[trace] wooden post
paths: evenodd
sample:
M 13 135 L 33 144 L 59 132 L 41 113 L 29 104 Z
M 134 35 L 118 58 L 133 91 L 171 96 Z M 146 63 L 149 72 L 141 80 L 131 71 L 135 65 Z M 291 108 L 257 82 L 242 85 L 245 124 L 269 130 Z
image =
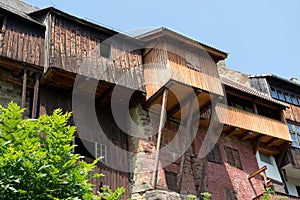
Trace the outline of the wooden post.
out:
M 163 124 L 165 116 L 166 110 L 167 101 L 168 97 L 168 88 L 165 88 L 163 94 L 161 110 L 160 117 L 158 137 L 157 141 L 156 150 L 155 164 L 153 173 L 152 184 L 154 190 L 156 187 L 157 181 L 157 177 L 159 161 L 159 155 L 162 132 L 162 129 L 164 124 Z
M 184 143 L 185 147 L 184 147 L 185 149 L 188 143 L 187 140 L 191 135 L 190 133 L 191 129 L 193 113 L 194 104 L 195 100 L 195 98 L 191 98 L 190 103 L 188 117 L 186 127 L 185 135 L 185 139 Z M 176 187 L 177 192 L 180 192 L 182 183 L 182 179 L 184 170 L 183 167 L 184 169 L 185 156 L 185 152 L 184 152 L 181 159 L 179 175 L 178 173 L 177 178 L 177 183 Z
M 36 118 L 37 116 L 37 111 L 38 101 L 39 85 L 40 74 L 37 73 L 35 79 L 36 77 L 34 88 L 33 104 L 32 109 L 32 118 Z
M 256 114 L 258 114 L 257 106 L 255 102 L 253 102 L 253 107 L 255 115 Z
M 21 104 L 22 108 L 25 108 L 26 100 L 26 96 L 27 80 L 27 69 L 24 69 L 23 79 L 22 92 L 22 102 Z M 24 114 L 23 112 L 22 117 L 24 120 Z

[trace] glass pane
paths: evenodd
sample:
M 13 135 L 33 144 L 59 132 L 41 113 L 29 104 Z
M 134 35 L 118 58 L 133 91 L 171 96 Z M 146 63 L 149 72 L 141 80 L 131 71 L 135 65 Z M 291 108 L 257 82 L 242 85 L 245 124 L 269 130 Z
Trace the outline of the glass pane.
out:
M 298 143 L 296 137 L 294 133 L 291 133 L 292 143 L 293 148 L 294 147 L 298 147 Z
M 285 101 L 285 99 L 281 90 L 277 90 L 279 99 L 283 101 Z
M 286 102 L 292 103 L 291 99 L 288 93 L 286 92 L 284 92 L 284 94 Z
M 300 127 L 296 125 L 295 126 L 296 131 L 299 135 L 300 133 Z
M 294 132 L 293 129 L 292 124 L 288 123 L 288 127 L 290 132 Z
M 272 97 L 278 99 L 278 95 L 275 88 L 271 87 L 271 93 Z
M 299 104 L 295 95 L 291 95 L 291 99 L 293 104 L 298 105 L 299 105 Z

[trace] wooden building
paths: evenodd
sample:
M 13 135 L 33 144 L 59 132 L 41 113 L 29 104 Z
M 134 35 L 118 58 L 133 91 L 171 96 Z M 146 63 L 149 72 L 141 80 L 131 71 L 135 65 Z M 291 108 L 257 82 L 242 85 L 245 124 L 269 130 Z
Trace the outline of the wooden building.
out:
M 285 192 L 288 194 L 300 197 L 300 135 L 300 95 L 299 91 L 300 85 L 295 77 L 289 80 L 272 74 L 267 74 L 263 75 L 249 76 L 250 80 L 251 86 L 262 92 L 267 95 L 272 97 L 274 99 L 284 102 L 289 105 L 289 108 L 284 111 L 284 117 L 287 123 L 292 141 L 291 146 L 288 146 L 283 153 L 283 156 L 277 157 L 277 163 L 279 171 L 281 175 L 282 181 L 284 184 Z
M 95 194 L 104 185 L 108 185 L 113 189 L 123 186 L 126 190 L 124 198 L 147 199 L 184 199 L 189 194 L 194 194 L 199 197 L 201 192 L 206 191 L 212 193 L 214 199 L 251 199 L 260 195 L 261 191 L 268 182 L 266 175 L 263 181 L 259 175 L 260 169 L 257 163 L 257 151 L 269 156 L 283 158 L 283 149 L 287 147 L 291 139 L 283 113 L 288 105 L 225 77 L 219 77 L 216 63 L 227 58 L 226 53 L 165 28 L 156 29 L 133 38 L 105 27 L 75 17 L 55 8 L 39 9 L 18 0 L 7 1 L 1 0 L 0 9 L 0 95 L 0 103 L 5 104 L 12 99 L 28 109 L 24 116 L 34 118 L 44 114 L 51 114 L 55 108 L 61 108 L 65 111 L 73 111 L 73 116 L 69 123 L 78 126 L 74 141 L 77 145 L 74 151 L 84 156 L 86 161 L 90 162 L 100 156 L 105 156 L 94 171 L 107 175 L 99 179 L 93 179 Z

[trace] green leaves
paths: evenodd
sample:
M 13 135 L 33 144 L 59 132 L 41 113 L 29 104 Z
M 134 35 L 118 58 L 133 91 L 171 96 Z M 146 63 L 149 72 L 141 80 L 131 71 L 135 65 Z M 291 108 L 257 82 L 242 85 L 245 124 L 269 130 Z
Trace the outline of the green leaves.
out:
M 99 199 L 99 197 L 95 196 L 91 188 L 92 185 L 88 183 L 88 179 L 98 160 L 90 164 L 80 160 L 80 155 L 72 153 L 74 146 L 70 146 L 76 129 L 74 126 L 68 126 L 67 123 L 72 113 L 62 113 L 61 109 L 55 110 L 51 116 L 43 115 L 36 120 L 30 119 L 22 120 L 22 113 L 24 110 L 14 103 L 9 103 L 7 108 L 0 106 L 0 199 L 13 200 L 17 199 L 19 200 L 42 199 L 71 200 Z M 105 195 L 105 199 L 116 199 L 125 192 L 122 188 L 113 192 L 109 190 Z

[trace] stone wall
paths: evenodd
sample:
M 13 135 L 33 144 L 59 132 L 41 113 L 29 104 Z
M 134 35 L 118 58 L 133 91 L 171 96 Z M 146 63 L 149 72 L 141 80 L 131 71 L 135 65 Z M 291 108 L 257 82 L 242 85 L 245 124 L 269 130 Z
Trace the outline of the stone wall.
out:
M 247 74 L 241 73 L 241 72 L 230 69 L 227 68 L 225 61 L 220 61 L 217 63 L 218 71 L 219 75 L 221 75 L 237 82 L 245 86 L 250 87 L 250 82 Z

